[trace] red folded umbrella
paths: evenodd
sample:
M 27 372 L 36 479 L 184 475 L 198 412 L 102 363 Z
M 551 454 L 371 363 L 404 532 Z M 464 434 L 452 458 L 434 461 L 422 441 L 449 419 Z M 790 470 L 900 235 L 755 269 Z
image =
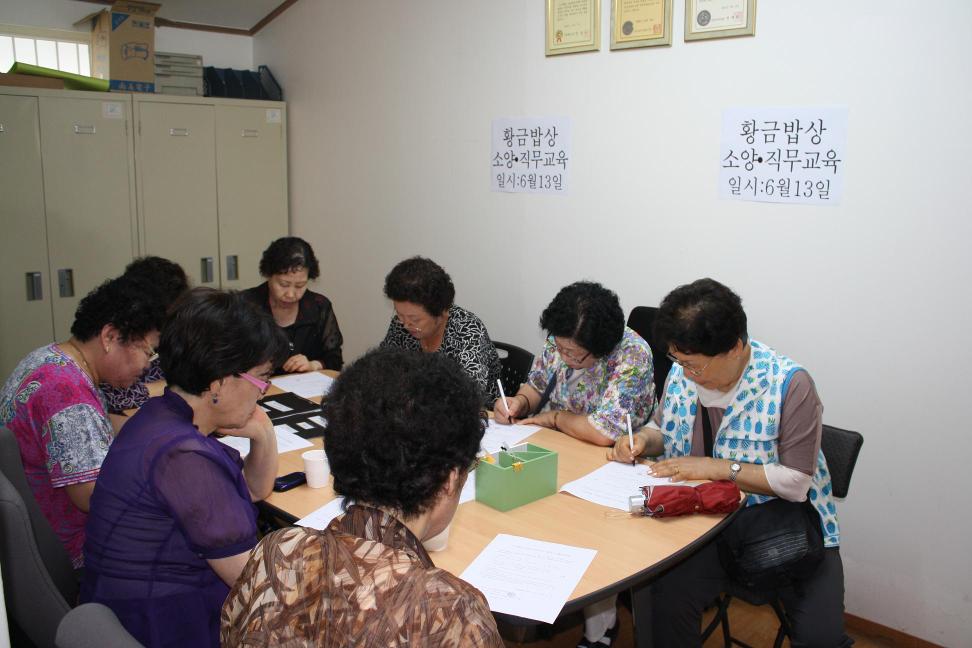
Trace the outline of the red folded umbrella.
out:
M 644 506 L 644 514 L 651 517 L 669 517 L 697 513 L 729 513 L 736 510 L 740 503 L 741 494 L 736 484 L 727 479 L 694 486 L 645 486 L 641 489 L 645 499 Z

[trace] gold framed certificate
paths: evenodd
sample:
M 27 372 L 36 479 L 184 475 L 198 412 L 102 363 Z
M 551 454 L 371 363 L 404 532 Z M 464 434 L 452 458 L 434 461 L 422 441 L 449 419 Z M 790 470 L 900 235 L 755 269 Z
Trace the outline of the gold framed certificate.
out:
M 756 0 L 685 0 L 685 41 L 755 35 Z
M 595 51 L 600 49 L 600 0 L 546 0 L 546 31 L 545 52 L 547 56 L 586 51 Z
M 672 21 L 672 0 L 612 0 L 611 50 L 619 49 L 667 45 L 671 45 Z

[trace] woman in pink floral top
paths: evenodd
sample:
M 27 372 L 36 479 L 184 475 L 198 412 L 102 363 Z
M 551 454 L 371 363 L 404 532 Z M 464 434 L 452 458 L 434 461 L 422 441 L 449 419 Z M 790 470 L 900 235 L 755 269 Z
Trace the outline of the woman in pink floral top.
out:
M 101 382 L 120 387 L 130 386 L 142 375 L 154 355 L 164 310 L 130 279 L 120 278 L 105 282 L 86 296 L 77 309 L 69 340 L 40 348 L 30 353 L 19 363 L 0 390 L 0 424 L 11 430 L 17 439 L 27 480 L 42 512 L 64 544 L 76 568 L 82 566 L 82 547 L 89 503 L 96 479 L 112 438 L 104 397 L 97 385 Z

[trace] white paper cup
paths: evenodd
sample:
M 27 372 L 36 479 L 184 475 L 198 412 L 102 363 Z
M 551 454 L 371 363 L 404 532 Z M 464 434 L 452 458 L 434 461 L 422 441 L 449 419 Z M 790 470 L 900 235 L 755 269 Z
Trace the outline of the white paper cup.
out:
M 451 522 L 444 530 L 435 536 L 424 541 L 423 544 L 427 551 L 432 552 L 436 552 L 444 550 L 447 547 L 451 525 Z
M 324 450 L 311 450 L 303 453 L 302 456 L 307 485 L 311 488 L 320 488 L 328 485 L 328 480 L 330 473 L 329 465 Z

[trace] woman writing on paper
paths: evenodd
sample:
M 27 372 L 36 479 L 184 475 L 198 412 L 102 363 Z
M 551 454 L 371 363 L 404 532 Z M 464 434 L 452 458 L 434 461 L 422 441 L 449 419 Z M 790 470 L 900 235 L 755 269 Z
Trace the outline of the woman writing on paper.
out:
M 174 306 L 163 327 L 159 351 L 168 384 L 163 396 L 151 399 L 130 420 L 107 454 L 92 500 L 84 551 L 86 566 L 80 599 L 108 605 L 135 639 L 147 646 L 219 646 L 219 608 L 257 540 L 256 512 L 252 503 L 269 495 L 277 469 L 277 446 L 273 428 L 264 411 L 255 404 L 267 389 L 271 368 L 287 356 L 287 340 L 269 316 L 253 307 L 241 294 L 198 288 L 184 295 Z M 249 439 L 249 452 L 243 460 L 238 451 L 214 439 L 213 432 Z
M 548 334 L 546 343 L 528 375 L 527 381 L 512 398 L 496 400 L 493 407 L 494 419 L 503 424 L 523 417 L 522 424 L 532 424 L 557 430 L 581 440 L 603 446 L 610 446 L 617 439 L 627 440 L 627 415 L 632 425 L 641 426 L 650 415 L 655 402 L 652 357 L 649 345 L 636 333 L 625 326 L 624 317 L 617 295 L 599 284 L 590 282 L 578 282 L 562 288 L 541 315 L 540 325 Z M 617 634 L 616 595 L 584 607 L 585 631 L 579 647 L 609 646 Z
M 16 437 L 27 481 L 42 512 L 65 547 L 76 569 L 83 565 L 84 528 L 96 479 L 112 440 L 112 429 L 100 383 L 123 389 L 134 384 L 149 366 L 158 344 L 165 309 L 141 285 L 126 276 L 104 282 L 81 300 L 76 312 L 69 340 L 35 349 L 19 363 L 0 390 L 0 424 L 8 428 Z
M 779 590 L 791 627 L 793 646 L 847 646 L 850 642 L 843 632 L 843 575 L 839 549 L 839 531 L 826 460 L 820 450 L 822 406 L 810 376 L 799 364 L 748 336 L 746 316 L 739 297 L 727 287 L 709 278 L 676 288 L 663 300 L 656 318 L 655 336 L 668 346 L 673 365 L 666 382 L 662 403 L 646 427 L 635 434 L 633 454 L 626 439 L 618 441 L 608 456 L 625 464 L 638 455 L 663 456 L 652 468 L 654 475 L 678 481 L 731 479 L 749 494 L 745 505 L 757 507 L 778 498 L 794 502 L 810 501 L 820 522 L 825 550 L 823 561 L 803 583 Z M 701 610 L 728 586 L 728 577 L 714 541 L 653 584 L 651 612 L 655 646 L 700 646 Z
M 256 548 L 222 610 L 222 647 L 318 646 L 322 647 L 362 645 L 381 647 L 476 648 L 504 646 L 484 596 L 474 587 L 435 565 L 422 543 L 445 531 L 456 510 L 460 493 L 485 433 L 479 389 L 454 361 L 442 355 L 377 349 L 359 359 L 340 375 L 323 406 L 328 425 L 326 451 L 337 493 L 354 502 L 323 531 L 302 527 L 286 528 L 266 536 Z
M 441 353 L 458 362 L 465 372 L 474 379 L 484 395 L 485 402 L 492 403 L 498 396 L 497 381 L 501 373 L 500 359 L 483 322 L 474 314 L 454 304 L 455 288 L 451 279 L 444 269 L 430 259 L 414 257 L 398 263 L 386 277 L 384 289 L 385 295 L 393 302 L 395 314 L 390 323 L 381 348 L 414 349 L 429 353 Z
M 260 273 L 267 281 L 242 293 L 257 306 L 271 315 L 290 342 L 290 354 L 273 373 L 296 373 L 328 369 L 339 371 L 343 365 L 342 350 L 343 338 L 330 300 L 321 294 L 308 290 L 308 282 L 317 279 L 320 274 L 319 263 L 310 245 L 300 237 L 285 237 L 276 240 L 263 252 L 259 267 Z

